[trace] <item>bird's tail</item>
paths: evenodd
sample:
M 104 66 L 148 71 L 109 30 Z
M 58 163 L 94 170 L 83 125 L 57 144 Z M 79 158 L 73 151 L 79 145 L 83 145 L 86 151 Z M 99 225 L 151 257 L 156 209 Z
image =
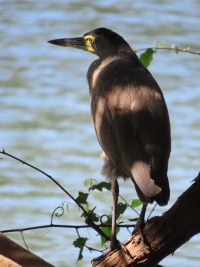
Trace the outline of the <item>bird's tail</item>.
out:
M 161 206 L 167 205 L 168 201 L 169 201 L 170 193 L 169 183 L 167 175 L 166 174 L 163 180 L 162 178 L 162 183 L 161 187 L 162 189 L 160 193 L 156 195 L 155 196 L 155 201 Z
M 157 186 L 152 178 L 151 179 L 150 172 L 150 166 L 147 162 L 140 160 L 134 162 L 131 168 L 131 173 L 134 180 L 138 187 L 143 193 L 145 195 L 148 197 L 152 197 L 160 193 L 161 191 L 161 187 Z
M 170 193 L 169 184 L 167 174 L 163 175 L 163 173 L 151 173 L 150 165 L 146 162 L 141 160 L 142 161 L 135 161 L 131 169 L 132 178 L 135 184 L 138 195 L 141 201 L 145 203 L 151 203 L 155 200 L 160 206 L 167 205 L 169 199 Z

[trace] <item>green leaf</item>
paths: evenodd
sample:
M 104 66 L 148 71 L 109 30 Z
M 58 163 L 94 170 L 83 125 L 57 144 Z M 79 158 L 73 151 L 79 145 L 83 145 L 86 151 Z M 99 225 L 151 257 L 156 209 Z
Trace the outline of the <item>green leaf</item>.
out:
M 66 206 L 66 210 L 69 215 L 69 204 L 67 202 Z
M 89 203 L 86 203 L 86 208 L 85 206 L 86 211 L 89 211 L 90 207 Z
M 109 227 L 101 227 L 101 230 L 109 237 L 111 237 L 112 231 L 112 230 L 111 226 L 107 226 Z M 107 241 L 102 235 L 101 238 L 101 245 L 103 246 Z M 120 230 L 120 227 L 116 227 L 116 234 L 118 234 Z M 111 225 L 111 222 L 110 223 Z
M 83 253 L 82 255 L 83 249 L 87 240 L 89 239 L 86 238 L 80 237 L 76 239 L 73 243 L 73 244 L 75 247 L 80 249 L 78 257 L 77 261 L 78 259 L 78 261 L 82 259 L 83 257 Z
M 80 204 L 87 204 L 87 199 L 89 194 L 88 193 L 84 193 L 79 191 L 79 195 L 76 199 L 76 201 Z
M 104 189 L 111 190 L 111 183 L 103 182 L 98 183 L 100 184 L 93 185 L 93 186 L 88 189 L 91 190 L 95 190 L 95 189 L 99 191 L 102 191 Z
M 161 46 L 166 46 L 167 44 L 167 42 L 163 40 L 164 41 L 160 41 L 156 42 L 156 48 L 159 48 Z
M 117 208 L 117 217 L 116 215 L 117 219 L 122 215 L 123 215 L 123 214 L 128 206 L 128 204 L 124 203 L 118 203 Z
M 111 237 L 112 230 L 111 226 L 112 222 L 112 218 L 110 214 L 108 217 L 107 215 L 107 221 L 104 221 L 104 225 L 111 225 L 106 227 L 101 227 L 101 230 L 109 237 Z M 107 241 L 102 235 L 101 238 L 101 245 L 104 245 Z
M 112 231 L 112 226 L 111 228 L 112 222 L 112 217 L 110 214 L 108 217 L 107 215 L 107 220 L 103 222 L 105 226 L 100 228 L 102 229 L 101 230 L 109 237 L 111 237 Z M 117 219 L 122 213 L 123 215 L 124 210 L 128 207 L 126 206 L 128 205 L 121 203 L 118 204 L 117 217 L 118 215 Z M 102 235 L 101 238 L 101 245 L 104 245 L 107 241 Z M 118 234 L 120 230 L 120 227 L 116 227 L 116 234 Z M 107 226 L 105 225 L 109 225 Z
M 130 206 L 133 208 L 135 208 L 143 204 L 142 203 L 139 199 L 135 199 L 131 202 Z
M 93 183 L 93 182 L 97 182 L 95 179 L 91 178 L 88 179 L 84 181 L 84 186 L 88 188 L 92 187 Z
M 112 217 L 110 214 L 108 217 L 107 215 L 107 219 L 108 220 L 104 221 L 104 225 L 110 225 L 108 226 L 101 227 L 101 230 L 109 237 L 111 237 L 112 231 L 112 226 L 111 228 L 112 222 Z M 116 216 L 118 220 L 120 216 L 124 213 L 128 206 L 128 204 L 124 203 L 118 203 L 117 208 L 117 212 Z M 101 245 L 104 245 L 107 241 L 104 237 L 101 236 Z M 116 230 L 116 234 L 118 234 L 120 230 L 120 227 L 117 227 Z
M 139 219 L 137 218 L 133 218 L 135 219 L 127 219 L 131 222 L 135 222 Z
M 153 55 L 155 52 L 152 48 L 148 48 L 145 52 L 140 55 L 140 60 L 143 64 L 144 65 L 147 67 L 148 67 L 153 59 Z
M 91 214 L 91 218 L 93 222 L 99 222 L 99 216 L 95 213 L 94 212 Z
M 94 222 L 99 222 L 99 217 L 93 210 L 91 213 L 91 210 L 88 210 L 87 212 L 90 216 L 90 220 L 92 220 Z M 89 216 L 85 214 L 85 213 L 84 211 L 81 215 L 81 217 L 87 218 L 85 217 Z
M 101 230 L 109 237 L 111 237 L 111 233 L 112 233 L 111 227 L 102 227 Z M 101 237 L 101 246 L 106 245 L 104 244 L 108 241 L 102 236 Z

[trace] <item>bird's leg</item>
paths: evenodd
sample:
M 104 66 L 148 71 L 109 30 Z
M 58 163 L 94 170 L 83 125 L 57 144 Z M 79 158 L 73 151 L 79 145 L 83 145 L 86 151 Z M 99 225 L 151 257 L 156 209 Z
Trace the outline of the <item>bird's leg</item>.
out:
M 119 191 L 119 187 L 117 179 L 116 178 L 111 180 L 111 187 L 113 199 L 112 216 L 112 232 L 110 242 L 110 249 L 112 250 L 116 248 L 118 246 L 119 242 L 116 237 L 116 225 L 117 207 Z
M 138 231 L 144 243 L 145 243 L 145 239 L 143 234 L 144 222 L 145 215 L 147 206 L 146 202 L 145 204 L 143 204 L 141 212 L 137 221 L 133 232 L 132 235 L 136 233 Z
M 104 257 L 111 251 L 117 248 L 122 248 L 126 254 L 128 254 L 131 259 L 132 257 L 130 253 L 123 244 L 122 244 L 117 240 L 116 235 L 116 227 L 117 211 L 117 207 L 119 191 L 119 187 L 118 183 L 117 178 L 112 178 L 111 181 L 111 187 L 113 200 L 112 215 L 112 231 L 110 241 L 110 247 L 100 256 L 93 259 L 92 262 L 97 261 L 98 261 Z

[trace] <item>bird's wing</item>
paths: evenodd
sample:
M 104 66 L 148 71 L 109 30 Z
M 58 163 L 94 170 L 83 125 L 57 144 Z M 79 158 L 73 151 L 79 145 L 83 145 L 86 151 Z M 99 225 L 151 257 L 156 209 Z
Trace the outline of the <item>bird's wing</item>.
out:
M 152 196 L 159 193 L 163 184 L 161 180 L 166 178 L 167 165 L 169 154 L 168 147 L 170 142 L 169 138 L 168 115 L 164 99 L 161 91 L 156 82 L 148 71 L 139 65 L 139 68 L 132 67 L 132 63 L 123 65 L 113 62 L 108 71 L 104 70 L 99 76 L 102 82 L 98 84 L 98 78 L 95 89 L 91 90 L 91 106 L 93 121 L 98 140 L 101 146 L 110 160 L 123 178 L 132 176 L 140 189 L 146 196 Z M 128 75 L 121 76 L 124 71 Z M 94 87 L 89 78 L 90 86 Z M 120 65 L 120 70 L 116 67 Z M 110 75 L 112 69 L 112 75 Z
M 103 145 L 108 152 L 108 156 L 115 165 L 120 167 L 123 173 L 126 173 L 127 167 L 139 188 L 146 196 L 151 197 L 159 193 L 163 184 L 162 179 L 166 179 L 167 166 L 169 154 L 169 135 L 168 114 L 163 96 L 159 88 L 150 88 L 141 86 L 136 89 L 134 85 L 130 85 L 125 88 L 116 87 L 115 90 L 110 93 L 107 104 L 111 112 L 110 116 L 112 121 L 112 129 L 107 132 L 111 135 L 104 135 L 106 139 Z M 103 128 L 106 132 L 107 124 L 105 119 Z M 107 140 L 111 141 L 107 144 Z M 109 146 L 107 150 L 107 145 Z
M 136 149 L 138 156 L 131 166 L 131 173 L 135 181 L 139 188 L 146 196 L 151 197 L 158 194 L 162 189 L 163 181 L 167 176 L 167 168 L 170 149 L 169 130 L 169 123 L 168 114 L 165 102 L 161 92 L 158 87 L 153 88 L 139 87 L 139 95 L 133 99 L 131 104 L 132 118 L 132 123 L 137 141 L 138 149 Z

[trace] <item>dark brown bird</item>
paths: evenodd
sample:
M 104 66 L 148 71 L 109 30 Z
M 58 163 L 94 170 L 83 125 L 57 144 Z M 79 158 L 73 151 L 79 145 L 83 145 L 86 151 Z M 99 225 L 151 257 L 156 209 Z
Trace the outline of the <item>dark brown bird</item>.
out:
M 121 177 L 125 179 L 131 178 L 134 184 L 140 200 L 144 203 L 136 228 L 138 230 L 143 227 L 146 208 L 147 204 L 155 201 L 160 205 L 165 205 L 168 203 L 170 192 L 167 174 L 169 157 L 171 148 L 170 125 L 167 107 L 161 89 L 151 74 L 139 60 L 137 56 L 126 41 L 118 34 L 106 28 L 98 28 L 83 35 L 83 37 L 52 40 L 50 43 L 58 45 L 79 48 L 96 54 L 99 58 L 93 62 L 89 68 L 87 75 L 91 98 L 91 113 L 96 134 L 99 142 L 103 150 L 102 156 L 104 163 L 102 173 L 111 180 L 113 197 L 113 217 L 111 243 L 111 250 L 117 246 L 118 242 L 116 238 L 116 208 L 119 192 L 117 178 Z

